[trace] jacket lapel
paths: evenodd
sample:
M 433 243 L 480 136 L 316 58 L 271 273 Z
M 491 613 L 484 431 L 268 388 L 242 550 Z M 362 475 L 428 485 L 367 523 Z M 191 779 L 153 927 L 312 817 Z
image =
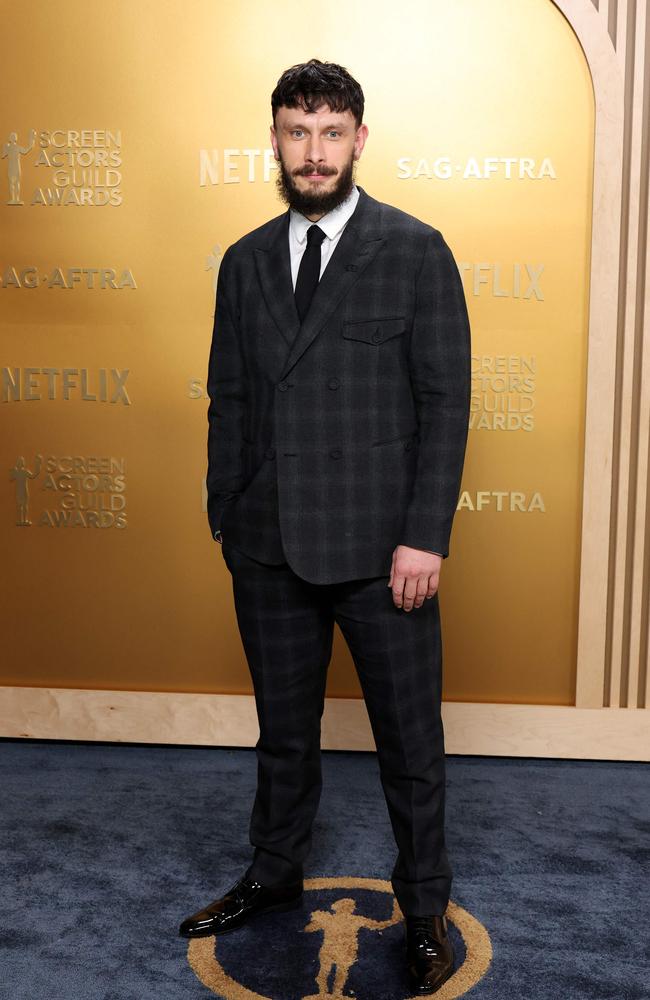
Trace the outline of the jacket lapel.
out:
M 373 259 L 385 241 L 382 235 L 379 219 L 380 204 L 357 185 L 360 193 L 357 205 L 345 228 L 318 284 L 307 315 L 301 325 L 295 304 L 290 265 L 288 226 L 289 212 L 278 218 L 278 224 L 270 234 L 266 245 L 255 248 L 255 258 L 266 304 L 281 334 L 287 343 L 288 351 L 279 377 L 283 379 L 315 338 L 338 305 Z
M 267 307 L 273 318 L 280 333 L 290 347 L 300 329 L 300 319 L 296 308 L 291 273 L 289 245 L 289 210 L 274 221 L 274 226 L 266 241 L 254 250 L 254 257 L 263 294 Z

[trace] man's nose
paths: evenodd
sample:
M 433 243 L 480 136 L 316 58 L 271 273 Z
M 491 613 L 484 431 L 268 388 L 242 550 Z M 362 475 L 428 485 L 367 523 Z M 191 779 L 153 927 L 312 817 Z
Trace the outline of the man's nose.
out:
M 313 136 L 308 140 L 308 144 L 306 152 L 306 158 L 308 162 L 319 163 L 325 160 L 323 144 L 322 140 L 320 136 Z

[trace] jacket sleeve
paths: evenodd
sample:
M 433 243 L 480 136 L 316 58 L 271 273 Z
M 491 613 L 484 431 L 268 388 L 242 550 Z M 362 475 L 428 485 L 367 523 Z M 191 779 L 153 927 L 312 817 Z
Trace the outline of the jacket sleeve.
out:
M 221 518 L 227 503 L 238 496 L 243 489 L 243 425 L 246 402 L 247 382 L 233 306 L 228 293 L 231 259 L 229 249 L 221 261 L 218 277 L 213 332 L 208 367 L 207 390 L 209 398 L 208 415 L 208 465 L 206 482 L 208 516 L 212 537 L 221 527 Z
M 419 425 L 419 441 L 415 479 L 400 539 L 401 544 L 436 552 L 447 558 L 452 524 L 459 496 L 468 432 L 471 384 L 471 347 L 469 318 L 460 274 L 452 254 L 441 233 L 434 229 L 429 236 L 416 283 L 416 308 L 409 350 L 409 368 Z

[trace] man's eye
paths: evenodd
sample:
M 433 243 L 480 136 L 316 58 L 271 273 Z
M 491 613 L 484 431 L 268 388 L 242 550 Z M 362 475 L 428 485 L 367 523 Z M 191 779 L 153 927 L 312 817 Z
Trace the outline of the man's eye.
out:
M 292 134 L 295 135 L 299 133 L 303 134 L 303 130 L 297 129 L 293 130 L 292 129 Z

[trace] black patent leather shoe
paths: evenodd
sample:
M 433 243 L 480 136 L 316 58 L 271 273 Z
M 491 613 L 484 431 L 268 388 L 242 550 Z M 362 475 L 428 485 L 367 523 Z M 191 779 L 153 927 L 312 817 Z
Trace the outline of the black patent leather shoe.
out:
M 220 898 L 209 904 L 203 909 L 182 921 L 179 930 L 179 936 L 192 938 L 223 934 L 236 929 L 254 917 L 266 912 L 290 910 L 300 906 L 303 892 L 303 881 L 271 887 L 265 886 L 254 880 L 244 876 Z
M 454 956 L 453 949 L 447 933 L 447 921 L 445 916 L 405 916 L 407 952 L 407 961 L 410 989 L 414 994 L 430 994 L 436 992 L 453 974 Z

